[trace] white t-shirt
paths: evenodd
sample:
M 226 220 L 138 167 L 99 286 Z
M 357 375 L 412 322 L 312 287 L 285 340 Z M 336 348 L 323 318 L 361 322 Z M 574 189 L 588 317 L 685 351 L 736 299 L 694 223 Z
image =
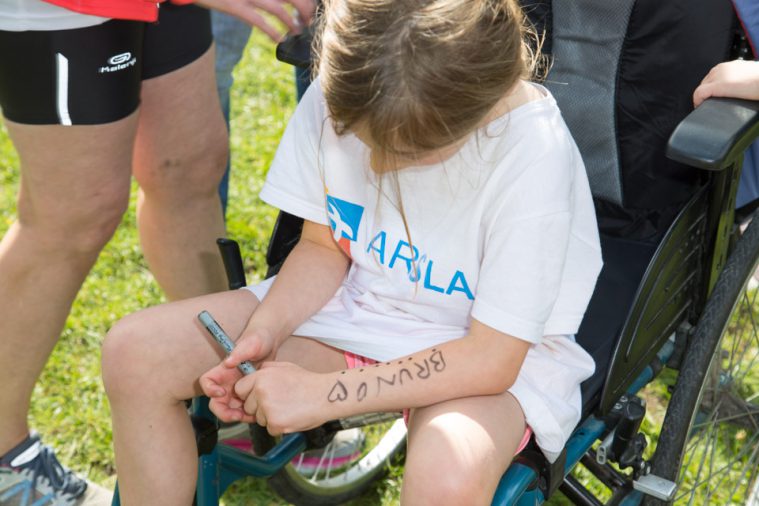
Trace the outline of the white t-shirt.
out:
M 39 0 L 0 0 L 0 30 L 7 31 L 25 31 L 29 30 L 40 31 L 63 30 L 81 28 L 92 26 L 106 22 L 108 18 L 93 16 L 82 14 Z
M 339 244 L 354 260 L 340 293 L 322 312 L 338 311 L 335 317 L 346 323 L 345 333 L 336 328 L 321 332 L 304 324 L 297 334 L 321 338 L 333 346 L 383 361 L 465 335 L 471 317 L 499 331 L 535 344 L 546 335 L 574 334 L 580 324 L 601 267 L 601 255 L 593 205 L 582 159 L 549 92 L 540 86 L 543 98 L 526 104 L 497 119 L 472 138 L 453 157 L 440 164 L 402 169 L 397 175 L 410 238 L 404 229 L 394 185 L 386 175 L 380 197 L 379 180 L 368 164 L 369 149 L 354 135 L 337 136 L 329 120 L 318 80 L 304 96 L 286 130 L 260 196 L 275 207 L 317 223 L 330 225 Z

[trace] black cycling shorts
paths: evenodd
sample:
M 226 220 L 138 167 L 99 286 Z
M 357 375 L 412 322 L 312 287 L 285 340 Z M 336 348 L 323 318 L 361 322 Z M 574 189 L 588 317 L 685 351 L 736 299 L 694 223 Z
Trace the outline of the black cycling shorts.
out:
M 0 108 L 7 119 L 24 124 L 94 125 L 116 121 L 134 112 L 138 108 L 142 80 L 160 76 L 183 67 L 199 58 L 210 48 L 212 40 L 209 11 L 193 5 L 179 6 L 161 3 L 158 22 L 153 23 L 119 20 L 111 20 L 99 25 L 76 29 L 52 31 L 0 31 Z

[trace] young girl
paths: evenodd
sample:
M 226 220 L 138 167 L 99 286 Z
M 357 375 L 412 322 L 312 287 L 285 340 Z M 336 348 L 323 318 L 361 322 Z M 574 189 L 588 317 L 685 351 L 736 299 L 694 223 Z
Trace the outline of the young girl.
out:
M 580 383 L 593 372 L 593 361 L 573 340 L 602 265 L 594 212 L 583 163 L 552 97 L 543 87 L 522 80 L 530 74 L 522 14 L 513 0 L 329 0 L 321 21 L 318 75 L 289 124 L 261 195 L 265 201 L 305 219 L 302 237 L 276 278 L 242 290 L 153 307 L 121 320 L 108 335 L 103 352 L 104 380 L 113 410 L 115 448 L 121 494 L 125 505 L 184 505 L 192 503 L 197 461 L 192 429 L 182 400 L 203 393 L 211 397 L 212 410 L 224 421 L 258 422 L 274 434 L 306 430 L 329 420 L 362 413 L 408 409 L 408 450 L 401 498 L 405 504 L 489 504 L 498 481 L 531 430 L 548 458 L 555 458 L 580 417 Z M 237 342 L 235 353 L 218 364 L 222 355 L 195 317 L 207 309 Z M 252 359 L 259 371 L 242 379 L 234 365 Z

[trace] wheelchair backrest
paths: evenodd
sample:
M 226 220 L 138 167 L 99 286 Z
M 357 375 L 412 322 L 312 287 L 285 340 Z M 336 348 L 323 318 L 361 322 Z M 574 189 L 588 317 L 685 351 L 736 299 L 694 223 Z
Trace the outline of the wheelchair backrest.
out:
M 605 265 L 578 336 L 578 342 L 594 356 L 598 372 L 583 385 L 585 409 L 595 409 L 601 399 L 601 411 L 649 361 L 664 337 L 671 334 L 685 311 L 692 311 L 694 304 L 687 294 L 698 291 L 692 272 L 701 268 L 700 255 L 681 256 L 682 245 L 690 240 L 691 226 L 668 232 L 671 244 L 659 244 L 677 216 L 708 177 L 702 172 L 665 158 L 666 142 L 677 124 L 692 110 L 692 92 L 712 67 L 728 57 L 735 33 L 735 20 L 730 0 L 522 0 L 523 6 L 539 33 L 544 34 L 543 52 L 551 58 L 545 84 L 554 95 L 583 156 L 596 206 Z M 706 228 L 702 214 L 692 205 L 684 216 L 701 230 Z
M 538 29 L 546 34 L 545 50 L 553 60 L 545 83 L 554 95 L 583 156 L 598 209 L 600 229 L 620 236 L 635 238 L 651 237 L 668 225 L 662 222 L 662 213 L 673 218 L 676 209 L 692 195 L 702 176 L 697 171 L 667 159 L 664 154 L 667 141 L 674 128 L 692 109 L 692 92 L 713 65 L 726 59 L 732 39 L 734 17 L 730 0 L 524 0 L 523 5 Z

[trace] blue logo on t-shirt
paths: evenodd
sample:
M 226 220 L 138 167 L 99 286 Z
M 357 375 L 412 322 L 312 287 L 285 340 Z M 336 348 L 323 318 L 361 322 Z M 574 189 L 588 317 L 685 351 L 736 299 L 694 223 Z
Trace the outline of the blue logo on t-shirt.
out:
M 330 226 L 333 231 L 333 238 L 350 257 L 350 242 L 355 242 L 358 237 L 358 231 L 364 209 L 364 207 L 328 195 L 326 196 L 327 206 L 327 210 Z

